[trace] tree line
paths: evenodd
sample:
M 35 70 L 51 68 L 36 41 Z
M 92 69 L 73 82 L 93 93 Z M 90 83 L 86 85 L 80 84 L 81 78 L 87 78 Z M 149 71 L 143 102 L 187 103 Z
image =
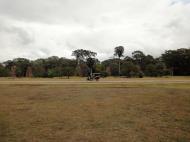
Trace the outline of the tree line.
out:
M 69 79 L 69 76 L 88 76 L 93 74 L 91 73 L 100 73 L 103 77 L 110 76 L 115 76 L 138 77 L 149 76 L 153 77 L 169 75 L 181 75 L 186 76 L 190 75 L 190 48 L 183 48 L 175 50 L 168 50 L 159 57 L 155 58 L 151 55 L 147 55 L 140 51 L 134 51 L 131 56 L 124 56 L 124 46 L 119 46 L 115 47 L 113 55 L 114 55 L 114 58 L 108 59 L 101 62 L 96 58 L 97 53 L 89 50 L 79 49 L 72 52 L 72 56 L 76 59 L 70 59 L 62 57 L 60 58 L 56 56 L 52 56 L 48 58 L 42 58 L 35 60 L 31 60 L 24 58 L 17 58 L 12 60 L 8 60 L 0 64 L 0 77 L 58 77 L 67 76 Z

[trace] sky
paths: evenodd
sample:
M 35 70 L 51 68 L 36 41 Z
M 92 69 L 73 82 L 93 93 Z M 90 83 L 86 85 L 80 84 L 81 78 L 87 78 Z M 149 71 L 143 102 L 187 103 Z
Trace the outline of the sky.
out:
M 33 60 L 39 58 L 45 58 L 50 56 L 54 56 L 70 58 L 75 58 L 71 56 L 73 50 L 80 49 L 87 49 L 98 53 L 97 57 L 101 60 L 108 59 L 113 57 L 114 48 L 117 46 L 125 46 L 125 55 L 131 55 L 132 52 L 136 50 L 141 50 L 146 54 L 150 54 L 156 57 L 162 54 L 165 50 L 182 48 L 186 48 L 190 47 L 190 0 L 0 0 L 0 62 L 19 57 L 28 58 Z

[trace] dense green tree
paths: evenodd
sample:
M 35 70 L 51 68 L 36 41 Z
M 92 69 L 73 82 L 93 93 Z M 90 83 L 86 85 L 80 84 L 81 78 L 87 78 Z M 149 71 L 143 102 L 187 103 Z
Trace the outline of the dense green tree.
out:
M 145 69 L 145 72 L 146 76 L 153 76 L 151 77 L 155 76 L 154 77 L 158 76 L 156 66 L 155 64 L 148 64 Z
M 33 77 L 53 77 L 70 76 L 74 75 L 77 65 L 80 69 L 80 76 L 86 76 L 90 72 L 98 72 L 105 76 L 109 75 L 116 76 L 119 74 L 121 75 L 128 76 L 143 76 L 144 74 L 147 76 L 160 76 L 172 74 L 175 75 L 190 75 L 190 49 L 186 49 L 170 50 L 166 51 L 161 57 L 155 58 L 150 55 L 146 55 L 141 51 L 134 51 L 131 57 L 127 56 L 122 60 L 121 58 L 124 51 L 123 47 L 120 46 L 115 48 L 115 55 L 119 58 L 109 59 L 101 62 L 94 58 L 96 55 L 96 53 L 88 50 L 79 49 L 73 52 L 73 56 L 74 54 L 80 61 L 80 65 L 77 64 L 77 60 L 64 58 L 60 58 L 56 56 L 52 56 L 48 58 L 42 59 L 38 59 L 33 61 L 23 58 L 18 58 L 11 60 L 6 61 L 2 64 L 0 64 L 0 76 L 11 76 L 15 75 L 16 70 L 16 76 L 21 77 L 25 77 L 28 68 L 32 69 Z M 118 70 L 118 62 L 121 69 Z
M 74 68 L 72 67 L 66 66 L 68 67 L 63 68 L 62 72 L 63 74 L 63 76 L 67 76 L 68 80 L 70 77 L 70 76 L 74 75 Z
M 146 65 L 151 64 L 155 64 L 157 62 L 154 58 L 153 56 L 149 55 L 148 55 L 144 57 L 143 60 L 144 64 L 143 62 L 143 67 L 142 68 L 144 69 Z
M 1 64 L 0 65 L 0 77 L 5 77 L 9 76 L 9 71 L 6 67 Z
M 76 50 L 72 52 L 72 56 L 75 56 L 77 61 L 78 66 L 79 65 L 81 60 L 84 61 L 88 58 L 91 58 L 96 56 L 97 54 L 98 53 L 89 50 L 79 49 Z
M 118 59 L 110 59 L 106 60 L 101 63 L 103 68 L 105 72 L 107 72 L 108 75 L 114 76 L 118 76 Z
M 50 56 L 52 57 L 49 57 L 46 59 L 44 61 L 45 66 L 49 69 L 55 68 L 55 67 L 59 66 L 59 57 L 55 56 Z
M 109 69 L 110 67 L 110 72 L 111 74 L 109 75 L 114 76 L 118 76 L 119 72 L 118 74 L 118 63 L 113 62 L 113 63 L 110 64 Z
M 146 58 L 145 54 L 141 51 L 136 51 L 132 52 L 132 57 L 134 61 L 134 63 L 139 65 L 142 71 L 143 70 L 145 69 L 145 58 Z
M 45 59 L 38 59 L 33 61 L 32 62 L 32 66 L 33 76 L 36 77 L 47 77 L 48 75 L 48 70 L 47 66 L 45 62 Z
M 122 75 L 129 77 L 138 76 L 139 76 L 140 71 L 140 67 L 139 66 L 134 64 L 133 62 L 129 61 L 124 61 L 122 65 L 122 70 L 121 71 Z
M 16 67 L 16 76 L 19 77 L 25 77 L 27 68 L 30 64 L 30 60 L 23 58 L 17 58 L 13 60 L 13 62 Z
M 166 67 L 164 63 L 163 62 L 159 62 L 155 64 L 156 68 L 157 77 L 158 76 L 162 76 L 166 75 Z
M 8 60 L 3 63 L 4 64 L 6 69 L 11 70 L 11 68 L 14 64 L 15 63 L 11 60 Z
M 165 63 L 167 66 L 167 67 L 171 69 L 173 73 L 173 75 L 190 75 L 190 48 L 188 49 L 180 48 L 182 49 L 174 50 L 170 50 L 166 51 L 163 55 L 162 53 L 162 58 Z

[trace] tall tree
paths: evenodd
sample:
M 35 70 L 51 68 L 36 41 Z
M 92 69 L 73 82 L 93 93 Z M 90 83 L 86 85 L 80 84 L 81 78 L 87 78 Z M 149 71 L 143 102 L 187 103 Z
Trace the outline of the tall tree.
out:
M 120 76 L 121 74 L 121 66 L 120 68 L 121 64 L 120 66 L 121 62 L 121 60 L 120 60 L 122 56 L 123 58 L 124 51 L 124 47 L 122 46 L 117 46 L 119 47 L 115 47 L 114 52 L 114 56 L 117 56 L 119 60 L 119 65 L 118 72 Z
M 79 65 L 81 60 L 83 60 L 83 61 L 88 58 L 94 57 L 98 54 L 95 52 L 93 52 L 89 50 L 79 49 L 76 50 L 72 52 L 72 56 L 75 56 L 78 64 Z
M 95 66 L 96 60 L 95 58 L 90 58 L 92 57 L 88 58 L 87 59 L 86 63 L 90 70 L 90 75 L 92 78 L 92 72 L 94 64 Z
M 89 50 L 79 49 L 76 50 L 72 52 L 72 56 L 75 56 L 77 61 L 77 65 L 76 69 L 77 75 L 81 75 L 81 66 L 80 68 L 81 62 L 85 62 L 88 58 L 92 58 L 96 56 L 97 54 L 98 53 Z
M 136 51 L 132 52 L 132 56 L 136 65 L 137 63 L 141 68 L 141 70 L 144 70 L 145 66 L 145 62 L 143 61 L 145 61 L 145 57 L 146 57 L 144 53 L 143 52 L 138 50 L 139 51 Z

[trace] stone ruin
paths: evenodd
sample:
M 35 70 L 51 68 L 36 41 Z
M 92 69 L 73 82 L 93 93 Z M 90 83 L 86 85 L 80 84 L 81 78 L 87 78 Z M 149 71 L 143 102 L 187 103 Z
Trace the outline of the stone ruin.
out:
M 14 64 L 11 68 L 11 69 L 10 73 L 11 77 L 16 77 L 16 66 Z
M 28 66 L 26 72 L 25 77 L 33 77 L 32 68 L 33 67 Z M 17 77 L 16 74 L 16 65 L 14 65 L 11 67 L 10 76 L 13 77 Z
M 33 77 L 32 68 L 31 66 L 28 66 L 26 72 L 25 77 Z
M 111 69 L 108 65 L 108 67 L 106 67 L 106 71 L 110 77 L 111 73 Z

